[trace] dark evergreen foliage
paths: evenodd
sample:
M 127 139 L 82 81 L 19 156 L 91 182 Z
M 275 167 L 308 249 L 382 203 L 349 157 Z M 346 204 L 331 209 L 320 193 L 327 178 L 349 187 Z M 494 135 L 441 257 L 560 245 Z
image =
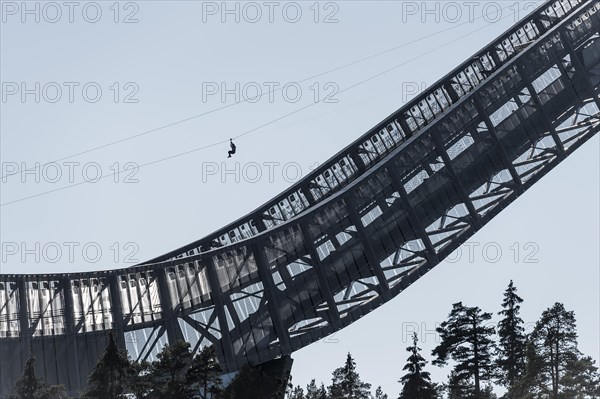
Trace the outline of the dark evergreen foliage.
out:
M 508 390 L 500 399 L 600 399 L 600 376 L 594 360 L 578 351 L 575 314 L 559 302 L 543 312 L 532 333 L 528 336 L 524 333 L 523 322 L 519 315 L 522 300 L 517 294 L 512 280 L 504 294 L 498 329 L 498 348 L 491 339 L 496 330 L 488 324 L 492 314 L 483 312 L 479 307 L 466 307 L 461 302 L 454 304 L 448 318 L 437 330 L 442 341 L 432 352 L 434 364 L 441 366 L 453 362 L 448 381 L 442 388 L 431 382 L 430 374 L 424 370 L 427 362 L 421 354 L 416 333 L 408 350 L 409 354 L 401 379 L 402 389 L 398 399 L 440 399 L 444 390 L 447 399 L 497 399 L 490 381 L 495 381 Z M 187 342 L 179 341 L 164 347 L 153 362 L 131 362 L 124 351 L 118 348 L 114 339 L 111 335 L 108 345 L 90 376 L 87 390 L 81 395 L 82 399 L 121 399 L 125 398 L 146 399 L 274 399 L 287 382 L 268 376 L 260 367 L 244 366 L 225 390 L 222 386 L 221 376 L 223 372 L 218 362 L 215 347 L 205 347 L 194 357 Z M 356 369 L 356 363 L 349 352 L 345 364 L 334 371 L 331 385 L 326 389 L 322 382 L 319 387 L 314 379 L 304 389 L 289 382 L 286 399 L 389 399 L 379 386 L 372 395 L 371 385 L 362 381 Z M 14 394 L 7 399 L 66 399 L 66 392 L 63 386 L 49 386 L 35 375 L 35 359 L 32 355 L 27 361 L 22 377 L 16 381 Z
M 398 399 L 436 399 L 438 396 L 430 377 L 430 373 L 424 370 L 426 363 L 425 359 L 421 355 L 416 332 L 413 335 L 413 345 L 406 349 L 410 354 L 408 361 L 403 370 L 408 372 L 398 381 L 404 385 Z
M 173 344 L 165 346 L 162 351 L 158 354 L 158 360 L 152 363 L 151 368 L 151 373 L 153 377 L 153 392 L 155 397 L 162 399 L 178 398 L 179 399 L 188 399 L 193 398 L 194 394 L 193 390 L 187 383 L 187 372 L 191 365 L 192 361 L 192 354 L 190 351 L 190 344 L 183 341 L 178 341 Z
M 527 349 L 527 359 L 526 372 L 523 377 L 511 392 L 513 398 L 524 399 L 584 399 L 600 397 L 600 378 L 592 358 L 582 356 L 577 347 L 576 319 L 573 311 L 567 311 L 562 303 L 556 303 L 551 307 L 543 312 L 532 333 L 530 343 Z
M 379 386 L 376 390 L 375 394 L 374 399 L 388 399 L 388 395 L 384 393 L 381 387 Z
M 559 397 L 566 399 L 596 399 L 600 398 L 600 377 L 594 360 L 590 357 L 581 357 L 568 363 L 564 375 L 560 381 L 563 389 Z
M 250 365 L 244 365 L 241 369 L 236 377 L 225 390 L 224 395 L 224 399 L 250 399 L 263 398 L 268 399 L 272 397 L 274 392 L 276 392 L 282 388 L 280 383 L 266 374 L 258 368 Z
M 10 395 L 8 399 L 63 399 L 67 397 L 64 386 L 60 385 L 56 385 L 48 386 L 46 382 L 42 379 L 37 377 L 35 373 L 35 357 L 31 354 L 27 361 L 22 377 L 15 382 L 15 390 L 16 394 Z
M 47 388 L 44 381 L 35 375 L 35 357 L 32 354 L 27 361 L 22 377 L 15 382 L 15 390 L 18 399 L 41 399 L 45 397 Z
M 199 390 L 196 390 L 196 396 L 201 399 L 214 398 L 222 393 L 222 384 L 221 375 L 223 371 L 218 361 L 215 347 L 211 345 L 208 347 L 204 347 L 200 353 L 194 357 L 190 368 L 187 372 L 186 378 L 188 383 L 199 387 Z
M 369 399 L 371 385 L 362 381 L 356 370 L 356 364 L 350 353 L 348 353 L 346 361 L 344 365 L 333 372 L 333 377 L 331 386 L 329 388 L 329 395 L 331 399 Z
M 507 289 L 504 294 L 504 298 L 502 305 L 503 310 L 497 313 L 503 317 L 498 326 L 498 334 L 499 338 L 497 364 L 498 366 L 498 382 L 510 391 L 519 380 L 523 378 L 525 371 L 525 363 L 527 339 L 523 325 L 523 320 L 519 317 L 520 309 L 520 305 L 524 300 L 516 294 L 516 288 L 511 280 Z M 509 394 L 507 398 L 511 398 Z
M 120 399 L 124 398 L 133 376 L 133 369 L 126 353 L 118 348 L 112 334 L 109 337 L 109 344 L 100 358 L 88 380 L 88 385 L 87 389 L 81 396 L 82 399 Z
M 441 366 L 446 365 L 449 358 L 457 362 L 453 369 L 454 373 L 449 385 L 459 387 L 472 385 L 474 398 L 481 398 L 482 381 L 490 381 L 495 373 L 495 365 L 493 361 L 493 354 L 496 348 L 492 339 L 496 329 L 485 324 L 492 318 L 491 313 L 483 313 L 479 307 L 466 307 L 460 302 L 454 305 L 447 321 L 443 322 L 437 330 L 440 335 L 442 342 L 433 350 L 432 355 L 436 358 L 432 363 Z

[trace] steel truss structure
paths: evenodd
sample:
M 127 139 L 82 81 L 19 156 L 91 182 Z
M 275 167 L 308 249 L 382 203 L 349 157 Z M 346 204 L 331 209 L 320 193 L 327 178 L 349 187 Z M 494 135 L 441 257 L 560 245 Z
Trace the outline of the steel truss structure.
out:
M 0 397 L 10 393 L 31 350 L 37 356 L 38 374 L 49 382 L 65 384 L 73 396 L 82 389 L 111 331 L 133 359 L 152 359 L 165 343 L 185 338 L 196 352 L 202 345 L 215 344 L 226 372 L 238 370 L 245 362 L 261 363 L 287 355 L 346 326 L 393 298 L 443 259 L 559 163 L 600 130 L 600 1 L 555 0 L 547 2 L 423 93 L 362 136 L 301 181 L 250 214 L 211 235 L 147 263 L 125 269 L 84 273 L 0 276 Z

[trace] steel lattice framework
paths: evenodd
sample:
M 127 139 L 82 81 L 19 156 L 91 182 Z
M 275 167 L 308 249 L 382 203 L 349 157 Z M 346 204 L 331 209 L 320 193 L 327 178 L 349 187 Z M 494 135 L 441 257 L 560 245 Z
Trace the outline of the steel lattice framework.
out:
M 346 326 L 394 297 L 442 260 L 560 162 L 598 132 L 600 124 L 600 1 L 550 0 L 416 98 L 323 164 L 320 168 L 260 208 L 207 237 L 142 265 L 118 270 L 63 274 L 25 275 L 0 275 L 0 396 L 9 394 L 31 350 L 36 355 L 39 375 L 51 383 L 65 384 L 74 396 L 84 385 L 111 330 L 133 359 L 152 359 L 165 344 L 181 338 L 191 342 L 195 352 L 204 344 L 214 343 L 226 372 L 238 370 L 245 362 L 260 363 L 286 355 Z

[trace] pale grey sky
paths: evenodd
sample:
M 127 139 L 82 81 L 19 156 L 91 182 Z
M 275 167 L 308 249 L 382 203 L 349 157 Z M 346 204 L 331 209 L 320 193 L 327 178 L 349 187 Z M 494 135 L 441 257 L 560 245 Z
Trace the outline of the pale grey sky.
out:
M 2 83 L 0 153 L 4 174 L 24 161 L 28 168 L 58 159 L 38 175 L 12 176 L 0 184 L 2 273 L 34 273 L 84 271 L 122 267 L 144 261 L 199 238 L 256 208 L 338 151 L 403 104 L 419 88 L 431 84 L 513 24 L 521 12 L 539 2 L 456 2 L 456 9 L 439 2 L 362 1 L 308 2 L 275 2 L 271 8 L 263 2 L 226 2 L 230 10 L 237 6 L 240 14 L 221 14 L 223 3 L 193 1 L 75 2 L 71 9 L 60 2 L 54 8 L 27 1 L 30 13 L 24 13 L 21 2 L 2 2 L 0 79 Z M 494 313 L 499 311 L 502 293 L 511 278 L 524 298 L 523 317 L 530 324 L 557 300 L 577 314 L 581 351 L 599 359 L 600 289 L 599 262 L 599 139 L 593 138 L 474 236 L 451 261 L 444 262 L 391 302 L 323 342 L 316 343 L 294 354 L 294 382 L 304 385 L 312 378 L 329 383 L 333 369 L 343 364 L 347 351 L 354 353 L 362 378 L 396 397 L 410 332 L 417 327 L 426 340 L 422 344 L 427 360 L 437 338 L 431 332 L 447 316 L 453 302 L 462 301 Z M 240 95 L 252 96 L 258 86 L 266 95 L 254 103 L 236 105 L 114 145 L 67 159 L 63 158 L 234 103 L 237 81 Z M 237 156 L 227 161 L 228 140 L 312 103 L 311 107 L 239 138 Z M 310 77 L 393 48 L 377 57 L 304 81 Z M 205 146 L 210 147 L 137 169 L 141 165 Z M 347 91 L 340 91 L 395 66 L 399 67 Z M 111 176 L 117 167 L 129 171 L 94 182 L 97 172 Z M 286 94 L 276 90 L 271 100 L 266 93 L 272 85 L 286 86 Z M 431 367 L 434 380 L 443 380 L 447 372 Z M 32 198 L 18 200 L 68 186 L 71 182 L 83 184 Z M 232 90 L 223 100 L 220 95 L 223 87 Z M 504 8 L 498 21 L 494 11 Z M 16 247 L 16 255 L 5 252 Z

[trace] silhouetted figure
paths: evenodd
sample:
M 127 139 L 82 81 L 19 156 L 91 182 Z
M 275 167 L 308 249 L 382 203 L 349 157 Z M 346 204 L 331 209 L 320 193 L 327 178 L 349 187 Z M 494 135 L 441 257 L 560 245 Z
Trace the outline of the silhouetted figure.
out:
M 232 150 L 228 151 L 228 158 L 229 158 L 234 154 L 236 153 L 236 147 L 231 138 L 230 139 L 230 143 L 231 149 Z

